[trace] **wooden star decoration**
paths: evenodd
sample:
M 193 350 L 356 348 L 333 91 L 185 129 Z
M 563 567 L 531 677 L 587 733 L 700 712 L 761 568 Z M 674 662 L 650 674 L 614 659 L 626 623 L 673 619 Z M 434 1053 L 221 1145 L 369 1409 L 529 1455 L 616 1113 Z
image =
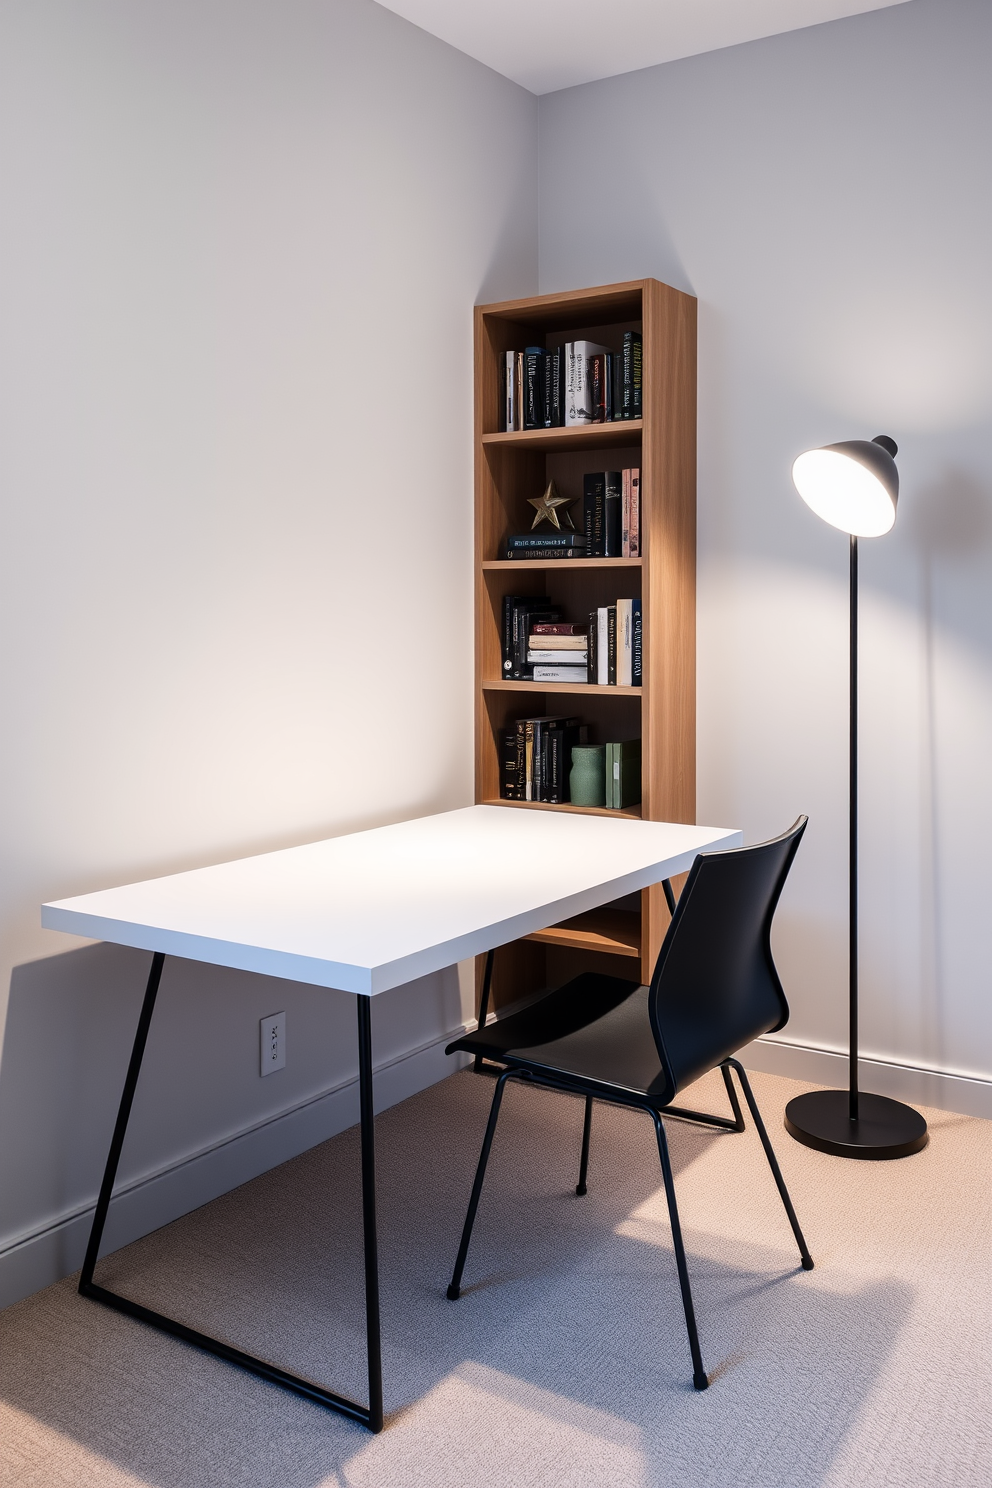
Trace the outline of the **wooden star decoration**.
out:
M 556 484 L 552 479 L 541 498 L 528 498 L 528 503 L 534 507 L 536 514 L 532 524 L 532 530 L 538 527 L 542 522 L 547 521 L 557 530 L 575 530 L 569 509 L 577 498 L 564 498 L 559 493 Z M 559 517 L 564 519 L 564 527 Z

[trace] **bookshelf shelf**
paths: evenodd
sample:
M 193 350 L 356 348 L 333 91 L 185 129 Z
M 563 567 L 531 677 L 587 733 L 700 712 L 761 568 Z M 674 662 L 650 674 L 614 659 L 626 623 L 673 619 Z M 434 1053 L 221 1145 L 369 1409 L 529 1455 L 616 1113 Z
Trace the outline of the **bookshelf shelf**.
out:
M 531 942 L 605 953 L 639 959 L 641 955 L 641 916 L 635 912 L 604 907 L 577 916 L 526 937 Z
M 508 800 L 497 797 L 482 803 L 515 809 L 554 811 L 566 811 L 570 813 L 629 818 L 639 820 L 643 818 L 640 804 L 622 809 L 599 807 L 586 807 L 574 806 L 569 803 L 560 805 L 543 802 Z
M 615 448 L 639 444 L 642 438 L 643 420 L 624 420 L 581 427 L 559 428 L 490 433 L 482 436 L 482 445 L 500 448 L 543 449 L 548 452 Z
M 573 683 L 563 683 L 522 680 L 511 680 L 497 679 L 490 681 L 483 681 L 481 685 L 482 689 L 489 692 L 503 691 L 541 694 L 549 693 L 592 695 L 600 697 L 609 696 L 641 698 L 643 687 Z
M 564 811 L 690 823 L 695 820 L 695 464 L 696 302 L 692 297 L 650 278 L 633 282 L 475 307 L 475 620 L 476 800 L 516 809 Z M 628 330 L 642 334 L 643 418 L 571 428 L 502 432 L 501 376 L 507 352 L 586 339 L 617 352 Z M 592 611 L 625 599 L 640 599 L 644 664 L 640 688 L 502 679 L 502 607 L 508 596 L 547 596 L 568 621 L 584 622 Z M 641 802 L 622 811 L 500 799 L 502 733 L 522 718 L 558 712 L 582 718 L 594 743 L 641 740 Z M 497 955 L 492 994 L 496 1008 L 543 986 L 558 985 L 579 971 L 601 969 L 649 980 L 669 918 L 661 885 L 633 897 L 502 947 Z M 552 478 L 565 496 L 581 496 L 585 472 L 640 467 L 641 558 L 504 559 L 508 536 L 530 529 L 534 515 L 527 501 L 540 496 Z
M 480 566 L 484 572 L 525 571 L 552 569 L 558 572 L 563 568 L 587 570 L 609 568 L 616 568 L 632 570 L 642 568 L 642 558 L 584 558 L 573 560 L 543 559 L 494 560 L 484 560 Z

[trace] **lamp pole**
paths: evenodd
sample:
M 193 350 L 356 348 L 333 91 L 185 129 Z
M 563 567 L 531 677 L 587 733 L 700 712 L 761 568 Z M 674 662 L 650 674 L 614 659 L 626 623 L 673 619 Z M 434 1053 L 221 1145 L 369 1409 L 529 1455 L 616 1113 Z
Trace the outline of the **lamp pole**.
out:
M 852 1123 L 859 1120 L 858 1058 L 858 538 L 853 532 L 850 536 L 850 584 L 849 731 L 849 990 L 849 1118 Z

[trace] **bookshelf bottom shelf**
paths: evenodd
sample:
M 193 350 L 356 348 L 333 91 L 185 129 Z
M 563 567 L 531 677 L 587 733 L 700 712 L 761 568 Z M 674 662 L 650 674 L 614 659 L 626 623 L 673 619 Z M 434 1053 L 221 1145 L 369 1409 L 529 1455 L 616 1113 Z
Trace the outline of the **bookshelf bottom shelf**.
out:
M 634 912 L 606 907 L 586 912 L 527 936 L 527 940 L 540 943 L 602 952 L 639 959 L 641 954 L 641 930 L 640 915 Z

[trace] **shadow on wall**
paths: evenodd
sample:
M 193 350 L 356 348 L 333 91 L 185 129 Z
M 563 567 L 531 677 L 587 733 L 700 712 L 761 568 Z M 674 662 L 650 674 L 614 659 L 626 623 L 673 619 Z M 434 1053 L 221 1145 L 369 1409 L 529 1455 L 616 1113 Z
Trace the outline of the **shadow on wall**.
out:
M 356 1003 L 351 994 L 169 957 L 165 966 L 119 1173 L 119 1183 L 128 1185 L 171 1170 L 177 1178 L 171 1216 L 245 1178 L 248 1157 L 234 1159 L 234 1137 L 266 1128 L 254 1172 L 290 1154 L 274 1148 L 266 1161 L 279 1118 L 301 1111 L 322 1139 L 355 1119 L 349 1104 L 357 1074 Z M 12 975 L 0 1080 L 0 1251 L 71 1219 L 94 1202 L 106 1157 L 151 960 L 149 952 L 100 943 L 17 967 Z M 376 1066 L 391 1065 L 462 1025 L 457 967 L 373 999 L 373 1041 Z M 264 1078 L 260 1075 L 259 1020 L 281 1010 L 287 1019 L 287 1068 Z M 188 1160 L 221 1149 L 233 1178 L 210 1191 L 208 1178 L 194 1179 Z M 305 1133 L 279 1138 L 293 1150 L 308 1145 Z M 78 1238 L 60 1230 L 71 1250 Z M 324 1095 L 339 1090 L 328 1107 Z

